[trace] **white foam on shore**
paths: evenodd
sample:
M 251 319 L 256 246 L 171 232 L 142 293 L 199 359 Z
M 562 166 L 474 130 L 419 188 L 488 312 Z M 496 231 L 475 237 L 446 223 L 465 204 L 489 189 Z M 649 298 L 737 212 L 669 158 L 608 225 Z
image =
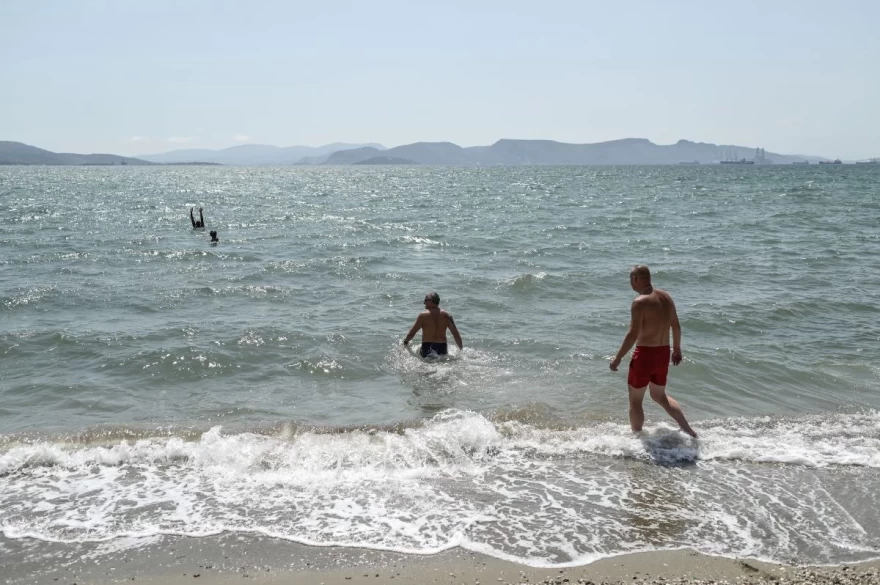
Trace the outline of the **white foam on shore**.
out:
M 876 412 L 787 419 L 737 419 L 702 422 L 699 442 L 665 426 L 635 435 L 623 425 L 608 422 L 564 430 L 541 428 L 517 421 L 494 422 L 474 412 L 446 411 L 420 426 L 397 432 L 375 429 L 272 436 L 248 433 L 226 434 L 217 426 L 191 442 L 178 437 L 146 439 L 103 445 L 44 443 L 8 445 L 0 455 L 0 527 L 7 538 L 35 538 L 54 541 L 138 542 L 159 534 L 205 536 L 227 531 L 255 532 L 317 546 L 354 546 L 426 555 L 457 546 L 529 564 L 547 566 L 582 564 L 621 553 L 689 546 L 708 553 L 785 560 L 804 557 L 816 562 L 850 562 L 878 555 L 877 512 L 871 512 L 874 491 L 880 484 L 880 417 Z M 834 486 L 849 474 L 859 475 L 845 501 Z

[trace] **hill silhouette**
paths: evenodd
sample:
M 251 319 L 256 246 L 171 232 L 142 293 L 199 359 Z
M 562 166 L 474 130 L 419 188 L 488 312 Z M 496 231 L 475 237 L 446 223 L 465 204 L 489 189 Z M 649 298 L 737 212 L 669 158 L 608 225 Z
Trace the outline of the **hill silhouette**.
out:
M 0 141 L 0 164 L 45 165 L 148 165 L 153 163 L 140 159 L 110 154 L 91 154 L 57 153 L 42 149 L 19 142 L 5 141 Z
M 163 153 L 142 155 L 138 158 L 157 163 L 196 162 L 207 162 L 231 165 L 282 165 L 297 164 L 305 158 L 310 159 L 307 164 L 321 161 L 325 157 L 334 153 L 366 146 L 374 148 L 379 151 L 385 148 L 378 144 L 350 144 L 338 142 L 318 147 L 299 146 L 281 147 L 271 145 L 249 144 L 240 145 L 218 150 L 204 149 L 195 149 L 175 150 Z
M 619 140 L 588 144 L 575 144 L 544 140 L 526 140 L 502 139 L 489 146 L 462 147 L 448 142 L 435 143 L 419 142 L 388 149 L 382 152 L 383 156 L 407 160 L 426 165 L 662 165 L 697 162 L 707 164 L 732 159 L 752 159 L 756 153 L 756 148 L 731 145 L 719 145 L 681 140 L 671 145 L 658 145 L 646 139 L 628 138 Z M 355 164 L 377 156 L 377 151 L 358 149 L 341 153 L 335 153 L 326 158 L 322 164 Z M 766 162 L 780 164 L 807 160 L 814 162 L 825 159 L 821 157 L 798 155 L 788 155 L 765 152 Z

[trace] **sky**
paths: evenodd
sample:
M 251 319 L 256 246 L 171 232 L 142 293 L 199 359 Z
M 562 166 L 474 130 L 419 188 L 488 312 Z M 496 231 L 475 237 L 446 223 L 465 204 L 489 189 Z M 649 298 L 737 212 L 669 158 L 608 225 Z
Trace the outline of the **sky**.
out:
M 880 2 L 852 0 L 678 1 L 674 0 L 408 1 L 373 0 L 318 2 L 259 0 L 0 0 L 0 140 L 18 141 L 58 152 L 146 154 L 184 148 L 223 148 L 244 143 L 317 146 L 333 142 L 377 142 L 389 147 L 419 141 L 450 141 L 462 146 L 489 145 L 502 138 L 541 139 L 586 143 L 633 137 L 668 145 L 680 139 L 764 148 L 769 152 L 860 159 L 880 156 Z

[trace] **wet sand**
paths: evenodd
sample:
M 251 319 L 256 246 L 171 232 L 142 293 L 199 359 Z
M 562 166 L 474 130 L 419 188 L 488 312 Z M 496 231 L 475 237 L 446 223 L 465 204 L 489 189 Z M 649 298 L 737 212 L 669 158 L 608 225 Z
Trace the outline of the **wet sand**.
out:
M 113 551 L 124 543 L 82 544 L 63 544 L 34 541 L 0 539 L 0 573 L 9 585 L 22 583 L 70 585 L 128 583 L 179 585 L 185 583 L 323 585 L 385 584 L 404 585 L 438 584 L 459 585 L 555 584 L 652 583 L 667 585 L 677 583 L 769 583 L 792 584 L 823 583 L 838 585 L 880 583 L 880 561 L 837 567 L 793 566 L 709 556 L 689 550 L 637 553 L 599 560 L 589 565 L 561 569 L 531 567 L 457 549 L 432 555 L 413 555 L 336 547 L 312 547 L 261 536 L 229 534 L 202 538 L 168 537 L 124 544 L 135 547 Z

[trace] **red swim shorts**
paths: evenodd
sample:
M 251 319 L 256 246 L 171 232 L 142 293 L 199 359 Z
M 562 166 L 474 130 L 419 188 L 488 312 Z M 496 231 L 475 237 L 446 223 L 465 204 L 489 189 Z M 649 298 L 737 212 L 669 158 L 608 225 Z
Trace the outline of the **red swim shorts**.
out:
M 666 386 L 671 353 L 670 346 L 659 346 L 653 347 L 637 346 L 634 352 L 629 366 L 628 381 L 629 386 L 636 388 L 644 388 L 650 382 L 660 386 Z

